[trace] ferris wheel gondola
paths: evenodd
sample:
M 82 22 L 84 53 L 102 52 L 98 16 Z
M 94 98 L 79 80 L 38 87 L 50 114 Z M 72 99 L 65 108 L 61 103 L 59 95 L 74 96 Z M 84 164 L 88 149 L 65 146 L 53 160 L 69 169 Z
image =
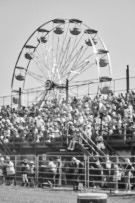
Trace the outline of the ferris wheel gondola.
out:
M 103 41 L 99 35 L 97 30 L 91 28 L 84 24 L 81 20 L 77 19 L 55 19 L 43 24 L 39 27 L 33 32 L 25 43 L 21 50 L 17 60 L 15 66 L 13 73 L 11 85 L 12 90 L 15 90 L 21 87 L 24 93 L 27 90 L 33 89 L 38 90 L 38 92 L 43 93 L 44 97 L 42 95 L 38 97 L 38 101 L 42 98 L 47 97 L 55 98 L 53 97 L 62 97 L 62 87 L 65 87 L 66 81 L 69 80 L 69 87 L 79 86 L 79 94 L 86 94 L 84 86 L 80 84 L 84 84 L 87 80 L 90 84 L 95 82 L 110 82 L 112 79 L 112 71 L 110 58 L 109 53 Z M 69 93 L 72 97 L 72 90 L 70 93 L 70 87 L 69 89 Z M 41 87 L 41 91 L 39 91 L 39 86 Z M 48 90 L 48 83 L 50 88 Z

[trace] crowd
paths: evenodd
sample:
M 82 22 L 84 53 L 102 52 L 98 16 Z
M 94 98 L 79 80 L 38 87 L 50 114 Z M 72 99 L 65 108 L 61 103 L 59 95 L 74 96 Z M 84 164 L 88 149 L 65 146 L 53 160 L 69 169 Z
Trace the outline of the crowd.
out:
M 66 140 L 68 144 L 70 140 L 79 141 L 79 137 L 80 130 L 85 132 L 86 137 L 95 141 L 100 148 L 104 147 L 102 143 L 102 137 L 108 137 L 112 135 L 122 135 L 135 134 L 135 94 L 132 90 L 131 92 L 124 94 L 119 94 L 116 96 L 112 93 L 106 96 L 98 94 L 93 98 L 86 96 L 80 99 L 78 98 L 69 98 L 68 104 L 64 101 L 60 101 L 56 99 L 44 101 L 41 107 L 36 106 L 22 107 L 18 109 L 12 108 L 9 106 L 2 106 L 0 110 L 0 140 L 5 143 L 18 142 L 34 142 L 38 143 L 43 142 L 51 142 L 61 138 Z M 70 144 L 69 149 L 74 149 L 74 145 Z
M 132 91 L 124 94 L 121 93 L 116 96 L 112 93 L 105 95 L 99 94 L 92 98 L 89 95 L 82 98 L 69 98 L 68 103 L 56 99 L 44 101 L 41 106 L 35 105 L 27 107 L 23 107 L 16 109 L 9 106 L 2 106 L 0 110 L 0 143 L 19 143 L 21 142 L 26 143 L 32 143 L 53 142 L 57 140 L 62 140 L 66 142 L 68 146 L 68 150 L 74 150 L 76 142 L 82 143 L 81 135 L 85 136 L 85 139 L 94 141 L 99 149 L 103 149 L 105 148 L 103 140 L 112 136 L 118 137 L 120 134 L 125 140 L 127 135 L 135 136 L 135 93 Z M 6 180 L 9 185 L 13 183 L 15 172 L 14 164 L 7 155 L 4 160 L 0 159 L 0 168 L 4 163 L 4 170 L 0 170 L 0 180 L 3 181 L 4 174 L 6 174 Z M 21 167 L 22 179 L 22 185 L 27 185 L 29 181 L 34 185 L 35 167 L 33 162 L 29 162 L 25 159 L 22 163 Z M 103 168 L 107 167 L 103 166 L 97 157 L 94 164 L 91 169 L 95 168 L 99 168 L 101 172 Z M 49 160 L 48 165 L 54 168 L 54 172 L 57 169 L 60 162 L 58 160 L 56 165 L 52 160 Z M 114 171 L 118 172 L 121 167 L 112 163 Z M 82 163 L 74 159 L 70 163 Z M 66 185 L 67 180 L 65 177 L 63 172 L 64 181 Z M 46 166 L 42 165 L 41 169 L 46 169 Z M 73 169 L 71 164 L 68 168 Z M 57 182 L 59 177 L 55 176 Z M 100 173 L 99 178 L 103 177 Z M 110 163 L 108 159 L 108 168 Z M 29 170 L 29 176 L 27 175 Z M 108 182 L 107 178 L 105 182 Z M 75 184 L 75 189 L 76 187 L 76 181 Z M 129 187 L 129 183 L 127 187 Z

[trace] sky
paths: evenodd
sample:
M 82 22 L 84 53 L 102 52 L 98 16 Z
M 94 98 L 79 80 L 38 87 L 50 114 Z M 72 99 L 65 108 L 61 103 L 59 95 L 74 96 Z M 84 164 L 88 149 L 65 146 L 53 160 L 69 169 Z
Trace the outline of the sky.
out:
M 97 30 L 100 34 L 109 51 L 111 59 L 113 76 L 114 79 L 118 78 L 125 77 L 127 64 L 128 66 L 129 64 L 130 76 L 135 76 L 135 0 L 0 0 L 0 65 L 0 96 L 10 95 L 11 91 L 11 81 L 13 72 L 17 58 L 24 44 L 33 31 L 39 27 L 39 26 L 48 21 L 57 18 L 63 18 L 67 19 L 76 18 L 82 20 L 84 24 L 85 24 Z

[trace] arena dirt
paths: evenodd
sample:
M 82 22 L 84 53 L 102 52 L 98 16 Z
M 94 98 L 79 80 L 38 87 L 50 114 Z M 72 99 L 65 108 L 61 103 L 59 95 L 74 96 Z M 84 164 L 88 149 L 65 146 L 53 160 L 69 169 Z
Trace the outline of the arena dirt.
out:
M 44 189 L 34 189 L 30 188 L 14 187 L 8 187 L 4 186 L 6 187 L 0 187 L 0 203 L 77 203 L 77 192 L 69 191 L 52 191 Z M 108 198 L 107 203 L 131 203 L 135 202 L 135 196 L 131 196 L 129 195 L 125 196 L 108 196 Z

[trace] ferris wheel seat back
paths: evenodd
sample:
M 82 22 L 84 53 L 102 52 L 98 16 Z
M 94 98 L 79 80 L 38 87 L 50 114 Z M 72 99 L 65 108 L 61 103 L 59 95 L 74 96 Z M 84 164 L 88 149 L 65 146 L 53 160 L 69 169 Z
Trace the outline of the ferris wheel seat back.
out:
M 110 86 L 104 86 L 104 87 L 100 89 L 101 94 L 111 94 L 113 92 Z
M 98 50 L 98 54 L 107 54 L 109 51 L 108 50 L 100 49 Z
M 70 19 L 69 22 L 72 23 L 81 24 L 83 22 L 81 20 L 77 19 Z
M 112 78 L 107 76 L 103 76 L 99 78 L 99 82 L 108 82 L 112 81 Z
M 20 74 L 15 76 L 18 81 L 24 81 L 25 80 L 25 76 L 24 76 Z
M 86 29 L 84 32 L 84 33 L 89 34 L 95 34 L 99 31 L 92 29 Z
M 40 43 L 41 42 L 42 43 L 46 43 L 47 42 L 47 38 L 44 36 L 42 36 L 36 40 Z
M 104 66 L 108 65 L 109 61 L 108 63 L 108 60 L 104 59 L 100 59 L 99 63 L 100 65 L 100 67 L 106 67 Z
M 60 35 L 61 33 L 62 35 L 64 31 L 62 27 L 56 27 L 54 31 L 54 33 Z
M 26 52 L 25 54 L 25 58 L 29 60 L 32 60 L 33 58 L 32 53 L 30 53 Z
M 92 46 L 92 43 L 90 39 L 86 40 L 85 39 L 85 43 L 89 46 Z M 97 44 L 97 40 L 96 39 L 92 39 L 92 40 L 95 46 Z
M 65 22 L 65 20 L 63 19 L 54 19 L 53 21 L 52 19 L 53 23 L 60 24 L 64 24 Z
M 73 35 L 79 35 L 81 33 L 81 29 L 76 27 L 74 27 L 71 31 L 70 29 L 70 33 Z

